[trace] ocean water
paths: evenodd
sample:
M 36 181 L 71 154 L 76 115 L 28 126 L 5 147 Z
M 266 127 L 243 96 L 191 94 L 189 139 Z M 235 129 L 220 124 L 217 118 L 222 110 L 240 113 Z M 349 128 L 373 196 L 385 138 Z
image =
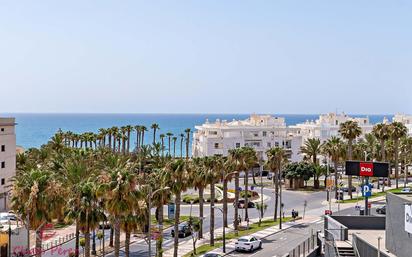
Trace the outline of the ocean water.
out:
M 231 121 L 233 119 L 246 119 L 250 114 L 34 114 L 13 113 L 9 114 L 1 114 L 0 116 L 11 117 L 15 117 L 17 125 L 16 130 L 17 144 L 25 148 L 38 147 L 46 143 L 50 138 L 59 128 L 65 131 L 70 131 L 78 133 L 89 132 L 97 132 L 99 128 L 108 128 L 113 126 L 136 125 L 145 125 L 149 130 L 145 135 L 144 142 L 148 143 L 152 142 L 153 135 L 150 129 L 151 124 L 155 123 L 159 124 L 160 130 L 155 134 L 165 134 L 169 131 L 178 137 L 176 148 L 177 153 L 180 153 L 179 135 L 187 128 L 194 130 L 194 126 L 202 124 L 208 119 L 211 122 L 218 119 Z M 280 114 L 272 114 L 275 116 L 285 117 L 287 125 L 292 125 L 310 120 L 314 120 L 318 118 L 319 114 L 310 114 L 306 115 L 300 114 L 288 114 L 284 115 Z M 371 122 L 376 123 L 381 122 L 385 116 L 390 120 L 393 115 L 350 115 L 356 117 L 360 117 L 369 116 Z M 136 136 L 133 132 L 131 142 L 135 145 Z M 167 146 L 167 139 L 165 143 Z

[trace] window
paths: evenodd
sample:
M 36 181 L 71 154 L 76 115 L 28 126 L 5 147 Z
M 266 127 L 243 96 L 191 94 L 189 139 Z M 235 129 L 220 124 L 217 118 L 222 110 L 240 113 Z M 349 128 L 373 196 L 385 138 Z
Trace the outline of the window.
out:
M 240 148 L 240 143 L 236 143 L 236 148 Z
M 2 162 L 1 163 L 1 168 L 5 168 L 5 161 L 4 161 Z
M 219 147 L 219 143 L 215 143 L 214 146 L 215 149 L 218 149 Z
M 1 152 L 5 152 L 5 145 L 1 145 Z
M 258 137 L 258 133 L 256 133 L 252 134 L 256 137 Z
M 279 146 L 279 142 L 275 142 L 275 147 L 278 147 Z
M 217 135 L 217 131 L 209 131 L 209 134 L 212 135 Z
M 265 131 L 262 132 L 264 138 L 265 137 L 267 136 L 267 132 Z
M 336 125 L 338 125 L 338 120 L 335 121 Z
M 5 179 L 3 177 L 1 180 L 1 185 L 4 185 L 5 183 Z
M 269 141 L 267 144 L 267 147 L 271 148 L 269 147 L 271 147 L 271 143 Z
M 0 128 L 1 132 L 4 132 L 4 128 L 1 128 L 1 130 Z

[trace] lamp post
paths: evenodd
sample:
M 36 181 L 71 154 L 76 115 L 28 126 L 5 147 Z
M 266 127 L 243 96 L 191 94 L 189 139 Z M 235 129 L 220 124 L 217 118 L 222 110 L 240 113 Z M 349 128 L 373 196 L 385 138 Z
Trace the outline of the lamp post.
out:
M 225 226 L 223 226 L 223 253 L 226 253 L 226 245 L 225 230 Z M 214 206 L 211 208 L 217 209 L 222 212 L 222 213 L 224 217 L 224 212 L 221 208 Z
M 149 217 L 148 222 L 148 247 L 149 257 L 151 256 L 151 206 L 151 201 L 154 195 L 159 192 L 165 190 L 169 190 L 170 188 L 171 187 L 166 187 L 158 189 L 153 192 L 152 191 L 151 187 L 149 185 L 149 189 L 148 206 Z M 160 231 L 161 234 L 164 231 Z M 163 209 L 163 204 L 162 207 Z

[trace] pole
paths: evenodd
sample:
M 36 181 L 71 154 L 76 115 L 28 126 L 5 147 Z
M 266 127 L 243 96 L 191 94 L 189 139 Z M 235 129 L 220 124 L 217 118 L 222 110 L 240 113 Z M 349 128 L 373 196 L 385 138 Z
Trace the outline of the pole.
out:
M 8 229 L 8 257 L 11 257 L 11 235 L 12 237 L 11 227 L 10 218 L 8 221 L 9 228 Z
M 369 215 L 368 202 L 368 196 L 367 198 L 366 193 L 364 189 L 365 206 L 365 216 Z M 369 183 L 369 177 L 365 177 L 365 183 L 364 187 L 368 185 Z
M 381 256 L 380 247 L 380 240 L 382 239 L 379 235 L 378 240 L 378 246 L 377 257 L 380 257 Z
M 260 162 L 260 173 L 261 189 L 261 196 L 260 194 L 261 200 L 260 216 L 260 221 L 262 220 L 263 216 L 263 178 L 262 180 L 263 176 L 263 168 Z
M 223 253 L 226 253 L 226 245 L 225 230 L 225 226 L 223 226 Z M 223 214 L 223 211 L 222 212 Z

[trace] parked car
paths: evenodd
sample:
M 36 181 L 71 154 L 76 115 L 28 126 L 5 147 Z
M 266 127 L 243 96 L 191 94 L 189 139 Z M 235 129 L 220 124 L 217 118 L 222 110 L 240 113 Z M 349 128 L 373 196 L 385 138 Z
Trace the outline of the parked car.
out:
M 386 214 L 386 205 L 383 205 L 383 206 L 376 208 L 376 212 L 379 214 Z
M 238 208 L 245 208 L 245 201 L 244 199 L 240 199 L 238 202 Z M 255 203 L 251 201 L 248 201 L 248 208 L 255 208 Z
M 183 224 L 179 224 L 178 229 L 178 237 L 183 238 L 188 236 L 192 234 L 192 233 L 190 229 L 188 224 L 186 223 L 181 223 Z M 171 235 L 173 238 L 175 234 L 174 229 L 173 227 L 171 231 Z
M 202 256 L 205 257 L 222 257 L 224 256 L 218 253 L 212 253 L 214 252 L 210 253 L 207 253 Z
M 235 250 L 238 251 L 247 251 L 251 252 L 255 250 L 255 249 L 259 249 L 262 248 L 262 241 L 253 236 L 242 236 L 244 237 L 240 237 L 235 244 Z
M 270 171 L 266 170 L 262 170 L 262 176 L 268 176 L 270 173 Z
M 13 213 L 7 212 L 1 212 L 0 215 L 0 221 L 6 221 L 10 220 L 13 221 L 17 220 L 17 216 Z
M 400 191 L 403 193 L 407 193 L 411 192 L 411 188 L 404 188 Z
M 341 191 L 348 192 L 349 192 L 349 188 L 350 187 L 346 186 L 341 188 L 343 190 Z M 356 192 L 356 187 L 352 186 L 351 188 L 352 190 L 351 189 L 352 192 Z
M 267 175 L 267 179 L 270 180 L 274 179 L 273 178 L 273 173 L 268 173 Z

